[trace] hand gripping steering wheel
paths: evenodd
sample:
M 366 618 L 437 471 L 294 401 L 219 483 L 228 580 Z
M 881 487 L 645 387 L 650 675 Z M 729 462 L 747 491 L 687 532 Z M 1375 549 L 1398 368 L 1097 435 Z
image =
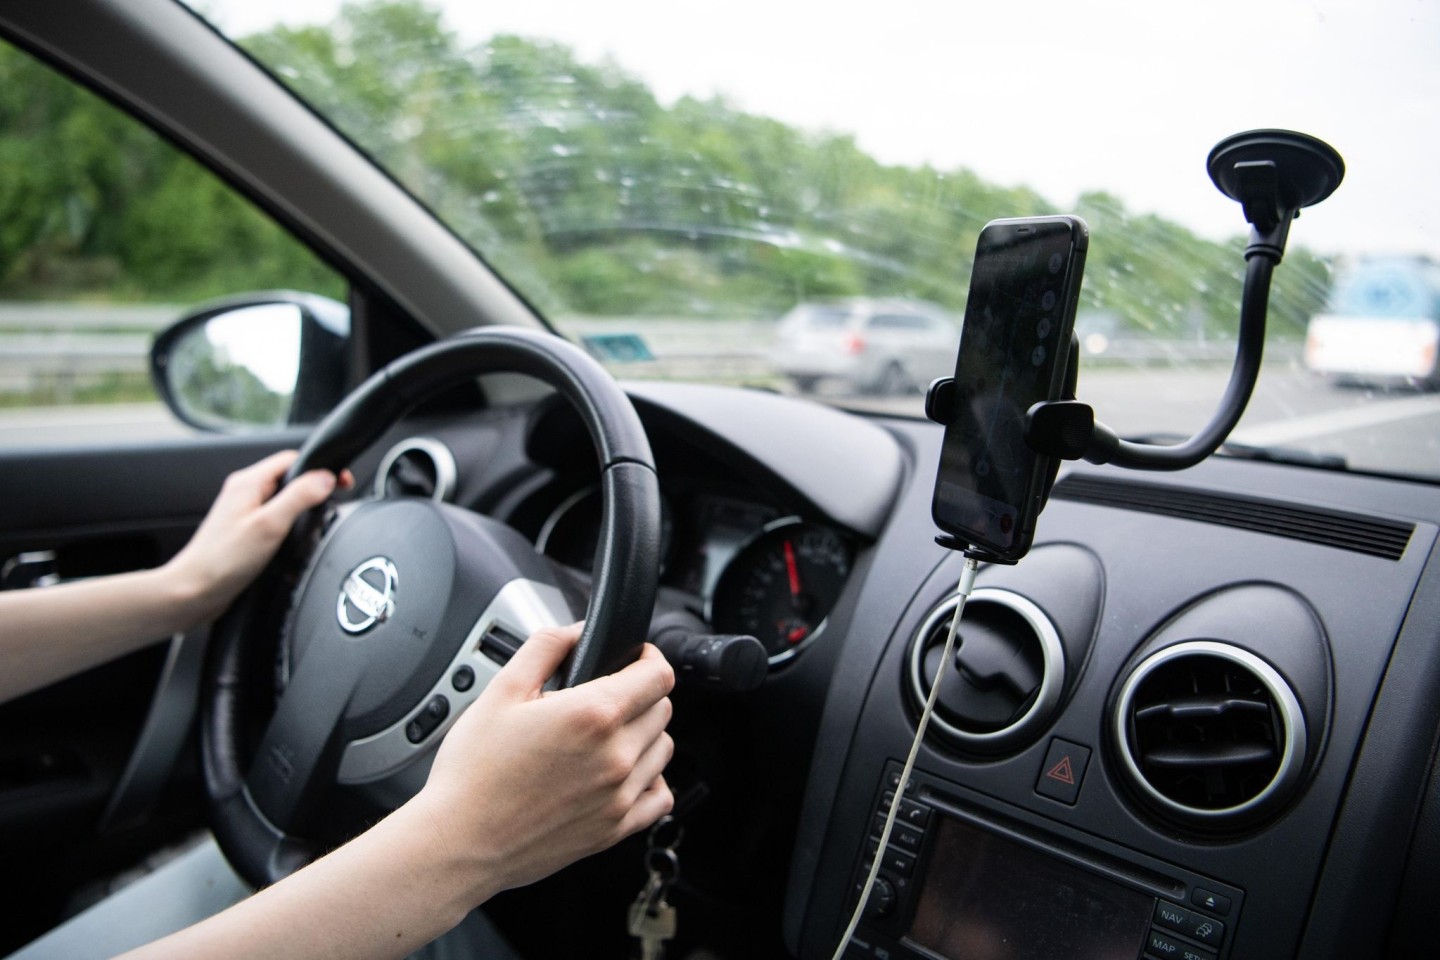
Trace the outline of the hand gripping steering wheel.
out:
M 286 582 L 286 562 L 278 559 L 215 626 L 206 665 L 201 717 L 203 771 L 216 839 L 238 873 L 258 887 L 273 883 L 307 863 L 324 844 L 315 841 L 323 801 L 345 787 L 381 809 L 399 805 L 422 785 L 436 744 L 460 711 L 477 697 L 516 641 L 539 629 L 576 619 L 548 566 L 529 541 L 507 525 L 455 506 L 426 500 L 371 500 L 339 513 L 297 578 Z M 646 636 L 657 587 L 660 520 L 657 478 L 647 436 L 629 400 L 606 371 L 583 351 L 558 337 L 512 327 L 468 331 L 406 355 L 370 377 L 314 429 L 289 473 L 343 468 L 423 399 L 487 372 L 525 373 L 546 382 L 574 405 L 590 434 L 600 466 L 604 510 L 584 631 L 561 679 L 566 687 L 618 669 L 637 658 Z

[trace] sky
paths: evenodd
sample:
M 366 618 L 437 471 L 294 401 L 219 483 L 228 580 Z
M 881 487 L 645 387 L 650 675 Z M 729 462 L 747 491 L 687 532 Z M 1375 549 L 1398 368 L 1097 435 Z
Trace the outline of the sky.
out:
M 1245 129 L 1279 127 L 1304 131 L 1332 143 L 1346 160 L 1346 180 L 1334 196 L 1304 214 L 1290 239 L 1324 254 L 1420 253 L 1440 255 L 1440 0 L 993 0 L 888 0 L 882 4 L 832 0 L 812 4 L 785 0 L 526 0 L 503 3 L 466 0 L 446 5 L 446 22 L 469 42 L 511 32 L 565 43 L 587 63 L 609 58 L 643 81 L 667 104 L 682 95 L 724 95 L 733 105 L 804 128 L 853 134 L 862 148 L 885 163 L 971 169 L 994 183 L 1030 186 L 1063 208 L 1083 190 L 1102 189 L 1121 197 L 1129 210 L 1161 213 L 1213 239 L 1245 232 L 1240 207 L 1217 192 L 1205 172 L 1206 155 L 1218 140 Z M 339 0 L 201 0 L 200 4 L 225 31 L 237 36 L 278 23 L 326 22 Z

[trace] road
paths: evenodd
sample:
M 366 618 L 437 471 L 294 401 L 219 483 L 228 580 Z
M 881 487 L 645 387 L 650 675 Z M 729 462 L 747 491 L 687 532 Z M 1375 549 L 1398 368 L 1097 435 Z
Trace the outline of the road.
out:
M 1241 443 L 1344 456 L 1353 469 L 1440 477 L 1440 395 L 1405 390 L 1383 391 L 1332 386 L 1292 363 L 1264 367 L 1246 414 L 1231 439 Z M 1095 408 L 1097 418 L 1124 436 L 1171 435 L 1176 439 L 1190 435 L 1206 423 L 1222 395 L 1230 373 L 1227 367 L 1218 366 L 1195 369 L 1145 368 L 1082 370 L 1077 395 Z M 884 412 L 919 413 L 919 398 L 828 398 L 851 405 Z
M 1266 368 L 1234 439 L 1249 444 L 1286 447 L 1345 456 L 1355 469 L 1440 476 L 1440 395 L 1402 391 L 1386 392 L 1330 386 L 1289 364 Z M 1156 367 L 1139 369 L 1099 369 L 1082 372 L 1079 395 L 1096 408 L 1098 418 L 1124 435 L 1188 434 L 1202 425 L 1221 396 L 1229 372 L 1222 367 L 1180 370 Z M 0 411 L 0 448 L 126 443 L 176 439 L 193 434 L 157 403 Z M 885 399 L 826 396 L 828 400 L 885 412 L 919 414 L 919 397 Z

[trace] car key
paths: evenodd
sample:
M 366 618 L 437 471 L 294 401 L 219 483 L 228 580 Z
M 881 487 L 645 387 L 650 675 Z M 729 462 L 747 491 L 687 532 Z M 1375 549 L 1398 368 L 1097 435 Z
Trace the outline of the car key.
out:
M 677 927 L 676 909 L 666 902 L 662 893 L 659 900 L 651 904 L 639 899 L 630 907 L 628 932 L 640 940 L 640 960 L 663 960 L 666 942 L 674 937 Z
M 667 815 L 659 820 L 648 833 L 645 859 L 648 878 L 629 910 L 628 933 L 641 941 L 640 960 L 663 960 L 665 943 L 674 938 L 677 928 L 677 910 L 666 900 L 669 889 L 679 876 L 679 859 L 675 849 L 683 838 L 684 832 L 672 816 Z

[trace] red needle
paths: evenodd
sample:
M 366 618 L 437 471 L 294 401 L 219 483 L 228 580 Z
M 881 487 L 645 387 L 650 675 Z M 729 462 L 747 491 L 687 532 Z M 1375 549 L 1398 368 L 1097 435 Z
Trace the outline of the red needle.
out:
M 792 543 L 787 540 L 782 542 L 788 575 L 790 589 L 792 596 L 792 601 L 798 603 L 801 592 L 801 587 L 795 554 Z

